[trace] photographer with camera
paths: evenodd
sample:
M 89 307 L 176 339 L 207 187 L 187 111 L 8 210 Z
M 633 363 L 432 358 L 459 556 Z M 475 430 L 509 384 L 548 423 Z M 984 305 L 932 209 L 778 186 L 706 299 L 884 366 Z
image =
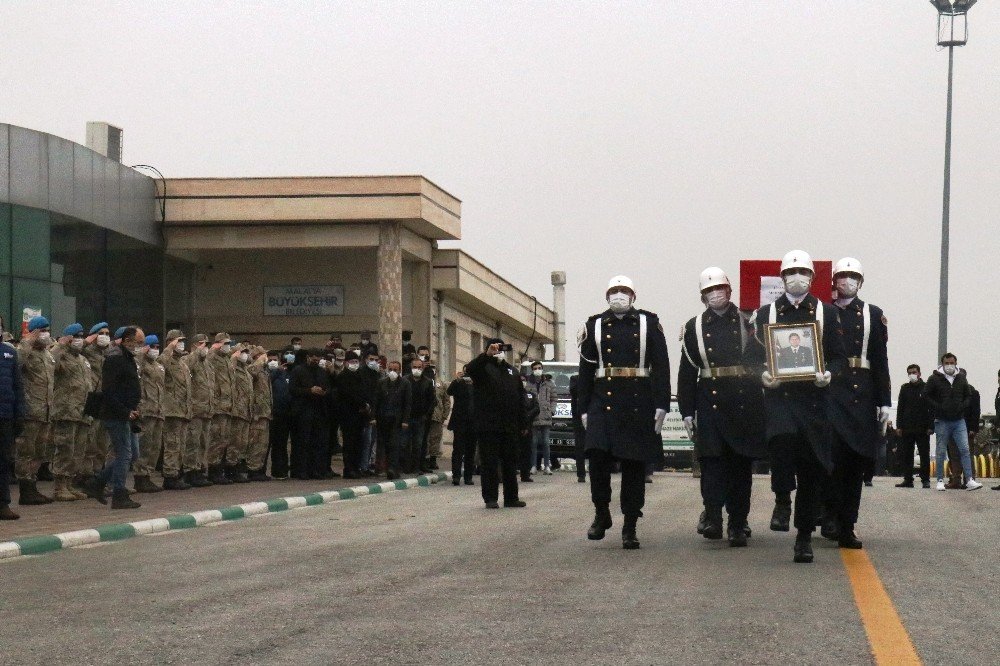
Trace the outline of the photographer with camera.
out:
M 526 422 L 523 407 L 525 396 L 519 375 L 506 359 L 506 353 L 512 349 L 499 338 L 492 338 L 487 341 L 486 351 L 470 362 L 467 367 L 473 390 L 473 420 L 480 447 L 482 486 L 482 495 L 488 509 L 499 508 L 499 482 L 502 474 L 505 507 L 517 508 L 527 506 L 518 497 L 518 454 L 520 438 L 527 434 L 530 424 Z

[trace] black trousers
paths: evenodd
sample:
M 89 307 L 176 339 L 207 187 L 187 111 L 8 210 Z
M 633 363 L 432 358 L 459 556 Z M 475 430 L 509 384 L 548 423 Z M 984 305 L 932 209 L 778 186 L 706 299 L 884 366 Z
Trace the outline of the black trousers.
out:
M 530 429 L 528 435 L 518 435 L 518 467 L 522 480 L 530 477 L 533 464 L 531 457 L 532 434 Z
M 771 476 L 771 491 L 777 495 L 789 494 L 796 490 L 796 480 L 794 467 L 786 461 L 779 459 L 772 455 L 770 460 Z
M 920 460 L 919 474 L 922 482 L 930 482 L 930 436 L 926 431 L 916 432 L 908 432 L 904 431 L 899 442 L 899 463 L 903 471 L 903 477 L 912 483 L 913 477 L 913 464 L 914 450 L 916 447 Z
M 739 454 L 727 446 L 723 446 L 722 456 L 714 457 L 701 457 L 701 485 L 703 501 L 706 508 L 725 507 L 729 516 L 730 525 L 738 528 L 745 527 L 750 508 L 752 488 L 752 471 L 753 459 Z
M 329 446 L 329 417 L 318 409 L 304 408 L 297 415 L 292 441 L 292 475 L 299 477 L 310 476 L 314 478 L 319 478 L 329 470 L 330 457 Z
M 636 518 L 641 517 L 645 499 L 645 485 L 646 463 L 642 461 L 628 460 L 620 460 L 621 474 L 621 483 L 620 500 L 622 513 L 627 517 Z M 592 501 L 596 507 L 609 507 L 612 495 L 611 484 L 611 475 L 616 459 L 608 452 L 598 449 L 588 451 L 590 462 L 591 489 Z
M 453 479 L 457 480 L 461 474 L 466 481 L 471 481 L 475 470 L 476 437 L 474 431 L 466 429 L 455 429 L 453 433 L 453 446 L 451 464 Z
M 365 422 L 361 420 L 353 419 L 342 419 L 340 423 L 341 431 L 343 435 L 343 450 L 344 472 L 350 471 L 357 472 L 361 469 L 361 459 L 364 449 L 364 441 L 363 437 Z
M 14 455 L 13 451 L 14 443 L 14 421 L 11 419 L 0 419 L 0 505 L 10 505 L 11 499 L 9 488 L 11 477 L 11 465 Z
M 797 530 L 811 532 L 815 530 L 816 517 L 822 494 L 822 487 L 826 472 L 822 464 L 817 458 L 809 441 L 803 434 L 788 434 L 775 437 L 769 441 L 772 461 L 772 488 L 775 488 L 774 469 L 782 469 L 779 479 L 787 485 L 790 476 L 793 487 L 797 486 L 794 508 L 794 524 Z
M 269 448 L 271 460 L 271 474 L 278 476 L 287 476 L 289 469 L 288 447 L 292 426 L 292 419 L 288 413 L 273 415 L 269 428 Z
M 377 421 L 377 440 L 379 448 L 384 451 L 387 469 L 397 473 L 400 469 L 401 445 L 401 421 L 397 418 L 384 418 Z
M 865 475 L 872 463 L 872 459 L 857 453 L 838 435 L 833 435 L 833 459 L 834 467 L 832 475 L 828 476 L 824 486 L 824 494 L 823 501 L 828 515 L 835 517 L 840 525 L 852 528 L 857 521 Z
M 500 482 L 502 478 L 505 503 L 518 501 L 518 458 L 520 434 L 508 431 L 484 431 L 478 433 L 478 441 L 480 449 L 482 497 L 486 503 L 498 502 Z
M 574 455 L 576 463 L 576 471 L 578 478 L 586 478 L 586 462 L 587 458 L 585 444 L 586 430 L 581 426 L 574 426 Z

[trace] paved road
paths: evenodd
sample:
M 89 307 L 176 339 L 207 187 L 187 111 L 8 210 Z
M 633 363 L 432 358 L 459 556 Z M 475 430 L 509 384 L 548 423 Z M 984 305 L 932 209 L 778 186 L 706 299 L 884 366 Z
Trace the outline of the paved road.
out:
M 149 663 L 353 663 L 658 664 L 777 663 L 866 664 L 874 661 L 839 551 L 818 538 L 814 565 L 792 564 L 792 536 L 765 530 L 770 507 L 766 477 L 756 478 L 751 548 L 736 549 L 700 538 L 692 527 L 698 511 L 697 481 L 681 475 L 657 475 L 640 528 L 642 551 L 622 551 L 617 526 L 604 542 L 588 542 L 583 535 L 591 517 L 587 487 L 565 472 L 523 488 L 527 509 L 486 511 L 476 488 L 441 485 L 95 547 L 0 562 L 0 661 L 12 664 L 142 662 Z M 997 663 L 1000 658 L 1000 580 L 995 545 L 1000 534 L 1000 494 L 895 490 L 887 478 L 865 495 L 860 536 L 922 659 L 927 663 Z

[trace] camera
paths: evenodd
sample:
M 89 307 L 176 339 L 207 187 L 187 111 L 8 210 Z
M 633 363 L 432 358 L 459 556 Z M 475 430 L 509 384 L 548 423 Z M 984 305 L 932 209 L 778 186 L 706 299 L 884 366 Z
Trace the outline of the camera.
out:
M 513 351 L 513 347 L 512 344 L 498 344 L 497 347 L 498 347 L 498 351 L 503 352 L 509 352 Z

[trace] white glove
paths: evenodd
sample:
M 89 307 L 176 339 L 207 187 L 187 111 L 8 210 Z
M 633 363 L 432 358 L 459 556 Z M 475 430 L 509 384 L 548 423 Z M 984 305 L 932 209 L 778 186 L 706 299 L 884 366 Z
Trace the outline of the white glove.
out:
M 822 388 L 828 386 L 831 382 L 832 376 L 830 372 L 831 371 L 827 371 L 823 373 L 816 373 L 816 378 L 814 384 L 818 387 Z
M 582 414 L 580 418 L 584 429 L 588 428 L 587 427 L 587 423 L 588 415 L 586 414 Z
M 777 378 L 773 377 L 769 371 L 764 371 L 761 376 L 761 380 L 764 386 L 764 387 L 773 389 L 779 387 L 781 384 L 781 380 Z
M 878 412 L 878 418 L 879 422 L 884 424 L 888 421 L 890 414 L 890 407 L 886 406 L 880 406 Z
M 685 429 L 689 438 L 693 440 L 695 429 L 693 417 L 684 417 L 683 421 Z
M 655 426 L 655 430 L 653 431 L 657 434 L 660 434 L 667 412 L 665 409 L 657 408 L 655 414 L 654 420 Z

